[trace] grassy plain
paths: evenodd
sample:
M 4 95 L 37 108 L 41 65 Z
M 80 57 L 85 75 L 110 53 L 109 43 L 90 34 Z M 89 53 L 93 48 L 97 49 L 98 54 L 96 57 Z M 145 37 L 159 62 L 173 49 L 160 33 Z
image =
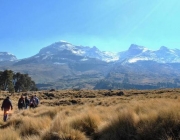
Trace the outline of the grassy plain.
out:
M 22 93 L 14 93 L 10 98 L 12 101 L 14 109 L 10 112 L 8 121 L 4 122 L 0 119 L 0 140 L 74 140 L 167 140 L 180 139 L 180 89 L 162 89 L 160 90 L 60 90 L 51 92 L 49 91 L 42 91 Z M 36 94 L 39 98 L 41 103 L 36 109 L 17 110 L 17 105 L 18 99 L 22 94 L 31 96 L 30 95 Z M 8 93 L 0 92 L 0 99 L 1 103 Z M 0 115 L 1 119 L 3 113 L 1 110 Z

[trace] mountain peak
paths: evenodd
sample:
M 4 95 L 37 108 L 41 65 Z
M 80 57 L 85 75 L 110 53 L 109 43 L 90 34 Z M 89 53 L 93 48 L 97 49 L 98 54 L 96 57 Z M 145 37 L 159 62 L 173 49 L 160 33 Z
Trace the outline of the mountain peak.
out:
M 161 50 L 165 51 L 169 51 L 169 49 L 165 46 L 161 46 L 160 49 Z
M 140 46 L 135 44 L 131 44 L 129 48 L 129 50 L 140 50 L 147 49 L 143 46 Z
M 17 60 L 16 56 L 10 53 L 6 52 L 0 52 L 0 61 L 13 61 Z
M 47 54 L 51 53 L 52 54 L 56 54 L 60 51 L 67 50 L 71 50 L 75 47 L 73 45 L 65 41 L 64 41 L 60 40 L 62 41 L 56 42 L 46 47 L 43 48 L 38 52 L 42 54 Z
M 143 52 L 147 51 L 148 49 L 142 46 L 139 46 L 135 44 L 131 44 L 131 45 L 128 50 L 129 55 L 132 56 L 138 55 Z
M 58 42 L 65 43 L 69 43 L 67 41 L 61 40 Z
M 99 49 L 95 46 L 93 46 L 91 50 L 95 51 L 99 51 Z
M 67 45 L 72 45 L 72 44 L 66 41 L 61 40 L 59 41 L 54 43 L 49 46 L 56 45 L 54 46 Z

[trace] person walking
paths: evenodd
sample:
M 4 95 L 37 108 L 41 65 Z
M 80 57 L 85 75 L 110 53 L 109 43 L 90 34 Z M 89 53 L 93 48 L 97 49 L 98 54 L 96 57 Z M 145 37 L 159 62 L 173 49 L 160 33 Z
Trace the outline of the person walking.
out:
M 36 108 L 37 107 L 39 103 L 39 100 L 37 96 L 35 95 L 34 94 L 35 104 Z
M 20 110 L 24 108 L 25 108 L 25 101 L 23 95 L 19 98 L 18 103 L 18 109 Z
M 29 107 L 31 108 L 35 108 L 36 106 L 36 102 L 34 96 L 32 95 L 30 99 L 30 102 Z
M 30 101 L 26 95 L 25 97 L 25 109 L 27 109 L 30 103 Z
M 8 112 L 11 108 L 12 111 L 13 108 L 12 103 L 8 95 L 5 100 L 4 98 L 1 108 L 1 110 L 4 111 L 3 119 L 5 122 L 8 118 Z

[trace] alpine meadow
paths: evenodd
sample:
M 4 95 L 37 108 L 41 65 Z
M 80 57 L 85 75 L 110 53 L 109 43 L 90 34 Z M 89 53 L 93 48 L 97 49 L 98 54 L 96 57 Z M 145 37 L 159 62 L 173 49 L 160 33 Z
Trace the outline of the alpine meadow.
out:
M 11 95 L 10 98 L 14 106 L 12 111 L 9 112 L 9 118 L 7 122 L 0 121 L 0 139 L 5 140 L 62 140 L 120 140 L 118 139 L 127 140 L 150 140 L 154 139 L 157 140 L 162 139 L 164 140 L 179 139 L 180 129 L 180 89 L 163 89 L 159 90 L 62 90 L 52 91 L 22 92 Z M 24 95 L 32 96 L 30 95 L 35 94 L 39 97 L 41 103 L 37 108 L 31 109 L 18 110 L 17 106 L 16 106 L 19 96 Z M 2 99 L 7 96 L 7 92 L 1 91 L 0 98 Z M 4 116 L 1 111 L 0 117 Z

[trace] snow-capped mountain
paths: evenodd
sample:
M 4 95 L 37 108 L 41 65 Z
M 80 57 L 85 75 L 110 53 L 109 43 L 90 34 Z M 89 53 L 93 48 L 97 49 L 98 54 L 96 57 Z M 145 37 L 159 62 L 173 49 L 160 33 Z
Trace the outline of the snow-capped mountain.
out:
M 16 61 L 12 61 L 17 60 L 15 56 L 7 53 L 0 53 L 0 59 L 1 61 L 0 70 L 8 69 L 12 69 L 13 71 L 17 71 L 30 74 L 34 80 L 38 83 L 45 83 L 45 88 L 50 83 L 49 85 L 53 85 L 58 88 L 70 88 L 74 87 L 89 88 L 93 88 L 99 80 L 102 80 L 99 85 L 106 88 L 110 85 L 117 85 L 121 83 L 134 88 L 135 86 L 139 88 L 139 85 L 147 85 L 153 88 L 153 86 L 160 87 L 168 87 L 167 85 L 176 87 L 180 87 L 180 79 L 176 78 L 180 76 L 180 49 L 168 49 L 167 47 L 163 46 L 158 49 L 154 51 L 147 48 L 143 46 L 139 46 L 134 44 L 131 45 L 128 50 L 121 52 L 117 53 L 113 53 L 102 51 L 95 47 L 81 46 L 72 45 L 72 44 L 64 41 L 60 41 L 43 48 L 34 56 Z M 106 86 L 106 81 L 114 82 L 113 83 Z M 9 60 L 8 64 L 5 60 Z M 150 88 L 146 86 L 142 88 Z
M 82 67 L 84 67 L 85 64 L 87 69 L 89 66 L 98 65 L 104 64 L 104 63 L 117 60 L 117 55 L 111 53 L 103 52 L 102 52 L 95 47 L 89 48 L 91 47 L 77 46 L 76 46 L 64 41 L 59 41 L 61 42 L 57 42 L 50 45 L 41 49 L 37 54 L 31 57 L 18 61 L 15 65 L 32 64 L 49 64 L 62 65 L 66 65 L 74 67 L 76 64 Z
M 168 48 L 164 46 L 160 47 L 160 49 L 154 51 L 147 48 L 143 46 L 139 46 L 135 44 L 130 45 L 129 49 L 125 51 L 121 52 L 115 53 L 104 51 L 99 50 L 97 47 L 80 46 L 72 45 L 72 44 L 65 41 L 59 41 L 41 49 L 37 54 L 29 58 L 19 60 L 20 64 L 23 61 L 24 64 L 28 62 L 49 62 L 57 64 L 60 64 L 65 63 L 71 61 L 87 61 L 91 59 L 95 59 L 106 62 L 123 62 L 123 64 L 130 63 L 135 63 L 139 61 L 154 61 L 158 63 L 180 63 L 180 50 L 178 49 L 168 49 Z M 4 52 L 0 52 L 0 61 L 12 61 L 17 60 L 16 56 L 13 55 L 9 53 Z
M 17 62 L 22 64 L 29 63 L 36 63 L 38 62 L 58 64 L 65 64 L 73 62 L 77 62 L 94 61 L 95 58 L 97 61 L 112 62 L 121 62 L 122 64 L 131 63 L 135 63 L 141 61 L 153 61 L 159 63 L 180 63 L 180 50 L 178 49 L 168 49 L 168 48 L 164 46 L 160 47 L 160 49 L 154 51 L 147 48 L 143 46 L 139 46 L 135 44 L 132 44 L 127 51 L 125 51 L 117 53 L 113 53 L 109 52 L 101 51 L 96 47 L 80 46 L 72 45 L 72 44 L 65 41 L 59 41 L 41 49 L 38 54 L 35 55 L 29 58 L 24 59 Z
M 108 62 L 115 61 L 119 59 L 117 54 L 109 52 L 101 51 L 97 48 L 95 46 L 91 48 L 92 47 L 82 46 L 77 46 L 73 45 L 70 43 L 63 41 L 59 41 L 61 42 L 57 42 L 46 47 L 41 49 L 38 54 L 37 54 L 33 57 L 36 58 L 41 59 L 45 61 L 46 60 L 54 59 L 56 56 L 56 60 L 61 60 L 74 59 L 74 57 L 78 58 L 78 60 L 83 61 L 85 61 L 89 59 L 89 58 L 93 58 Z
M 139 45 L 132 44 L 128 50 L 123 52 L 119 53 L 119 61 L 124 61 L 124 63 L 134 63 L 140 61 L 154 61 L 160 63 L 180 63 L 180 50 L 176 49 L 168 49 L 168 48 L 164 46 L 160 47 L 160 49 L 155 51 L 149 50 L 148 48 L 141 46 L 137 46 Z
M 17 60 L 16 56 L 7 52 L 0 52 L 0 61 L 13 61 Z

